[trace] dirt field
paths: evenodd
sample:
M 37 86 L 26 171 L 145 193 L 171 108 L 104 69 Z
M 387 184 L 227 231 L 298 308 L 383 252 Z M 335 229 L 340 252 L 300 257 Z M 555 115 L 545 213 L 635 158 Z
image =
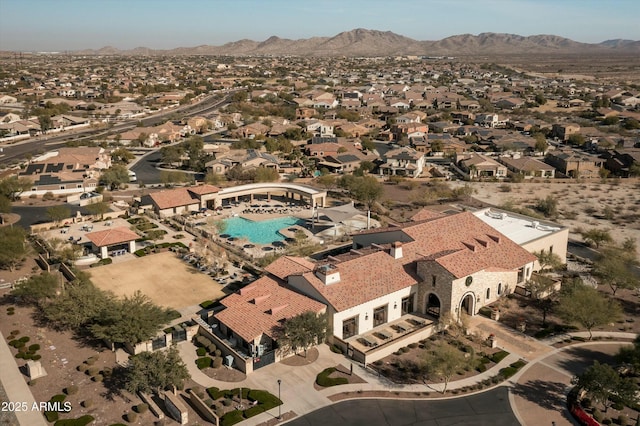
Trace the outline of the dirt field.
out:
M 210 277 L 198 271 L 180 259 L 173 252 L 162 252 L 164 253 L 153 254 L 133 260 L 99 267 L 90 270 L 91 278 L 95 285 L 104 290 L 109 290 L 120 296 L 133 294 L 137 290 L 148 296 L 157 304 L 179 310 L 179 309 L 198 304 L 205 300 L 214 300 L 223 296 L 222 286 L 216 282 Z

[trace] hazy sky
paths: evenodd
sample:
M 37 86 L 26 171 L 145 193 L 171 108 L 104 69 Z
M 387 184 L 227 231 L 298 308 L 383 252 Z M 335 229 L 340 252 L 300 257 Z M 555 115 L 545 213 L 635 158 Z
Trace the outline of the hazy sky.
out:
M 0 50 L 29 51 L 60 51 L 113 46 L 121 49 L 138 47 L 169 48 L 206 44 L 219 45 L 244 38 L 261 41 L 273 35 L 292 39 L 335 35 L 340 32 L 360 28 L 390 31 L 419 40 L 436 40 L 456 34 L 490 32 L 510 33 L 522 35 L 553 34 L 584 42 L 597 42 L 617 38 L 640 40 L 640 0 L 0 0 Z

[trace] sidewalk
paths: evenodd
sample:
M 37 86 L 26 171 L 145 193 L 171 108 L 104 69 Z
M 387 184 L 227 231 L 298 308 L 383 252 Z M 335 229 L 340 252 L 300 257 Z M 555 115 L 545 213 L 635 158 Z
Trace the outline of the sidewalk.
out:
M 24 376 L 22 375 L 5 339 L 4 336 L 0 335 L 0 380 L 6 392 L 9 402 L 20 404 L 26 404 L 26 411 L 14 411 L 20 425 L 39 426 L 46 426 L 47 424 L 41 412 L 36 410 L 31 410 L 36 402 L 27 384 Z

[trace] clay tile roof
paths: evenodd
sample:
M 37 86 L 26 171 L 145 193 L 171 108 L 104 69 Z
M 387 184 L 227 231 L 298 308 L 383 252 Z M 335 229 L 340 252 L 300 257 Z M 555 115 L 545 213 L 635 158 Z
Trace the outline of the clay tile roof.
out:
M 410 218 L 413 221 L 419 221 L 437 218 L 444 216 L 444 214 L 442 213 L 431 210 L 424 208 Z
M 160 210 L 164 209 L 171 208 L 193 204 L 199 202 L 197 197 L 195 197 L 193 193 L 186 188 L 177 188 L 175 189 L 156 192 L 149 195 L 153 202 L 157 205 Z
M 118 227 L 114 228 L 85 234 L 88 239 L 98 247 L 101 247 L 125 243 L 138 239 L 140 236 L 126 227 Z
M 326 309 L 325 305 L 308 297 L 288 289 L 270 277 L 266 276 L 259 279 L 243 289 L 250 289 L 239 293 L 234 293 L 220 301 L 226 308 L 215 315 L 216 319 L 225 325 L 247 342 L 252 342 L 263 334 L 274 338 L 277 330 L 283 320 L 289 319 L 308 311 L 323 313 Z
M 286 256 L 282 256 L 265 268 L 266 271 L 275 276 L 285 281 L 289 275 L 297 275 L 314 270 L 316 265 L 314 263 L 300 257 Z
M 189 192 L 191 192 L 195 194 L 202 195 L 214 193 L 217 193 L 220 189 L 217 187 L 212 185 L 206 184 L 205 185 L 201 185 L 193 187 L 187 188 Z
M 419 279 L 415 273 L 415 267 L 406 267 L 403 261 L 395 259 L 385 251 L 380 250 L 363 256 L 358 256 L 352 259 L 344 261 L 336 265 L 340 275 L 340 281 L 326 286 L 313 272 L 307 272 L 302 276 L 338 311 L 342 311 L 413 285 L 418 283 Z

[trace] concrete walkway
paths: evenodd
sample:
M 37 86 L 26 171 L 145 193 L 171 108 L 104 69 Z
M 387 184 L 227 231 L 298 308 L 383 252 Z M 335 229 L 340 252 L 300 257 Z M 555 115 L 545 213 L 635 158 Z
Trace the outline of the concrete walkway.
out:
M 511 353 L 489 370 L 468 378 L 450 382 L 446 389 L 452 390 L 470 386 L 497 375 L 499 370 L 520 359 L 525 359 L 528 363 L 514 376 L 499 386 L 509 386 L 509 401 L 516 417 L 522 425 L 540 425 L 541 418 L 555 421 L 557 426 L 576 425 L 566 407 L 566 395 L 570 389 L 570 381 L 574 374 L 563 366 L 566 362 L 557 362 L 556 357 L 563 356 L 568 360 L 572 355 L 562 353 L 572 348 L 606 344 L 621 345 L 615 339 L 632 339 L 636 337 L 634 333 L 604 332 L 593 332 L 594 337 L 607 337 L 614 340 L 580 343 L 556 349 L 551 345 L 572 336 L 588 337 L 588 332 L 579 332 L 556 336 L 540 341 L 511 329 L 498 322 L 481 317 L 473 317 L 470 327 L 472 332 L 484 335 L 494 334 L 498 340 L 498 347 Z M 326 368 L 341 364 L 349 368 L 350 361 L 342 355 L 331 352 L 327 345 L 318 346 L 319 358 L 310 365 L 297 367 L 277 363 L 251 373 L 244 381 L 231 383 L 217 380 L 206 375 L 195 366 L 196 348 L 191 342 L 183 342 L 178 345 L 180 353 L 194 381 L 205 387 L 213 386 L 223 389 L 242 387 L 267 390 L 278 396 L 278 379 L 282 380 L 280 388 L 282 402 L 281 413 L 292 412 L 300 416 L 332 404 L 330 397 L 339 393 L 363 391 L 440 392 L 444 384 L 424 384 L 402 385 L 396 384 L 357 364 L 353 363 L 353 372 L 367 382 L 365 383 L 344 385 L 316 390 L 313 385 L 318 373 Z M 278 407 L 242 422 L 247 425 L 277 424 Z M 541 392 L 540 400 L 523 402 L 522 393 L 528 390 Z M 541 389 L 532 388 L 532 383 L 541 385 Z M 472 394 L 452 396 L 458 399 Z M 429 398 L 431 400 L 452 398 L 448 396 L 440 398 Z
M 8 345 L 4 337 L 0 333 L 0 380 L 8 397 L 8 401 L 14 403 L 26 406 L 26 411 L 14 411 L 20 425 L 39 426 L 46 426 L 47 424 L 41 412 L 32 408 L 36 402 L 27 384 L 24 376 L 20 371 Z

